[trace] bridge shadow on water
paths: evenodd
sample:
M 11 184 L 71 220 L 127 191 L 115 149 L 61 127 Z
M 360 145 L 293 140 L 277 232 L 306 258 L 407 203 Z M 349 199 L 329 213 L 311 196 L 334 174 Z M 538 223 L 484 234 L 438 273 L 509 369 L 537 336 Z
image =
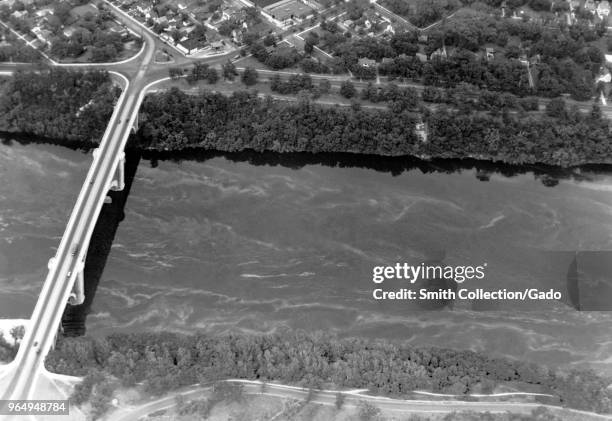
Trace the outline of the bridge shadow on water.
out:
M 109 191 L 108 196 L 112 199 L 111 203 L 104 204 L 94 229 L 85 262 L 84 273 L 85 286 L 84 284 L 85 300 L 81 305 L 67 305 L 62 318 L 62 327 L 64 336 L 81 336 L 85 334 L 86 328 L 86 319 L 91 309 L 99 283 L 119 225 L 124 218 L 124 210 L 141 157 L 140 153 L 126 149 L 125 176 L 125 188 L 121 191 Z

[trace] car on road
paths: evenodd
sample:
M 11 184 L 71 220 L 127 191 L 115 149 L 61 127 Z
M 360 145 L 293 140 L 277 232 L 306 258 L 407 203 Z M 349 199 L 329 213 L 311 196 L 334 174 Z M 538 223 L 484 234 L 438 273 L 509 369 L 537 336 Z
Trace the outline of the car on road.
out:
M 71 256 L 73 257 L 77 255 L 78 251 L 78 244 L 74 244 L 71 250 Z

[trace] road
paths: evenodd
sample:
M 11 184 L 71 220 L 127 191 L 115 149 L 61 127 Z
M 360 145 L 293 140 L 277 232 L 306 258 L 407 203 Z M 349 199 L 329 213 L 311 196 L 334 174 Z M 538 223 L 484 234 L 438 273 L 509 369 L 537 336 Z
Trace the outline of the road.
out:
M 457 411 L 470 411 L 500 413 L 509 412 L 527 414 L 539 407 L 545 407 L 553 411 L 568 411 L 585 420 L 611 420 L 610 416 L 583 411 L 571 410 L 555 406 L 536 403 L 498 402 L 488 402 L 484 401 L 472 402 L 445 400 L 412 400 L 394 399 L 377 396 L 366 395 L 359 391 L 315 390 L 313 395 L 308 389 L 285 385 L 268 383 L 262 386 L 262 382 L 232 379 L 227 381 L 242 383 L 246 394 L 255 395 L 263 395 L 285 399 L 304 400 L 311 394 L 311 403 L 329 406 L 335 406 L 337 393 L 341 393 L 345 396 L 344 407 L 355 407 L 361 402 L 371 403 L 385 412 L 400 413 L 406 415 L 410 413 L 431 414 L 449 413 Z M 174 407 L 176 403 L 176 396 L 181 395 L 187 399 L 202 399 L 210 390 L 210 386 L 194 386 L 177 392 L 171 395 L 136 407 L 119 409 L 109 414 L 106 419 L 110 421 L 135 421 L 154 412 Z

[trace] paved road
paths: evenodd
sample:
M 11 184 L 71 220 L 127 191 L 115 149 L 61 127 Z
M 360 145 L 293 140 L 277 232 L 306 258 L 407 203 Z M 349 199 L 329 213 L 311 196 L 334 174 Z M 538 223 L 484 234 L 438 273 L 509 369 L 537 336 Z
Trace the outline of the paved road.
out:
M 448 413 L 458 411 L 472 411 L 498 413 L 510 412 L 527 414 L 536 408 L 544 406 L 554 411 L 561 410 L 565 408 L 534 403 L 492 402 L 431 401 L 425 400 L 410 400 L 394 399 L 376 396 L 364 395 L 357 391 L 342 391 L 345 396 L 344 406 L 353 407 L 364 401 L 371 403 L 386 412 L 407 413 Z M 135 421 L 151 413 L 175 406 L 177 395 L 181 395 L 185 398 L 190 399 L 203 398 L 210 390 L 210 386 L 193 386 L 164 398 L 132 408 L 121 409 L 109 414 L 106 418 L 111 421 Z M 229 380 L 242 383 L 246 394 L 271 396 L 285 399 L 306 400 L 309 394 L 308 389 L 277 384 L 266 384 L 263 388 L 261 382 L 238 380 Z M 330 390 L 317 390 L 311 397 L 311 403 L 329 406 L 335 406 L 337 394 L 341 391 Z M 581 411 L 570 411 L 585 420 L 611 420 L 610 416 Z

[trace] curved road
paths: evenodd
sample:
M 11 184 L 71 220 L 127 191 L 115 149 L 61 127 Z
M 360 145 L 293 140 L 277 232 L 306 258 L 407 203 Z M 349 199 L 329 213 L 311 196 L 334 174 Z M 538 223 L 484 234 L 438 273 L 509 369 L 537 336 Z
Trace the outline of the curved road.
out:
M 344 406 L 353 407 L 357 406 L 359 402 L 368 402 L 386 412 L 409 413 L 447 413 L 459 411 L 472 411 L 498 413 L 510 412 L 528 414 L 533 410 L 539 407 L 545 407 L 554 411 L 566 410 L 585 420 L 611 420 L 612 416 L 583 411 L 571 410 L 556 406 L 533 403 L 501 402 L 473 402 L 457 401 L 405 400 L 360 394 L 360 391 L 316 390 L 311 398 L 310 402 L 322 405 L 335 406 L 337 393 L 342 393 L 345 397 Z M 135 421 L 147 415 L 160 410 L 172 408 L 176 405 L 176 396 L 181 395 L 185 398 L 201 398 L 203 393 L 210 391 L 210 386 L 194 386 L 169 396 L 129 409 L 119 409 L 104 418 L 110 421 Z M 287 399 L 306 400 L 310 393 L 308 389 L 297 387 L 268 383 L 262 388 L 262 382 L 242 380 L 227 380 L 243 384 L 245 393 L 253 395 L 263 395 Z

